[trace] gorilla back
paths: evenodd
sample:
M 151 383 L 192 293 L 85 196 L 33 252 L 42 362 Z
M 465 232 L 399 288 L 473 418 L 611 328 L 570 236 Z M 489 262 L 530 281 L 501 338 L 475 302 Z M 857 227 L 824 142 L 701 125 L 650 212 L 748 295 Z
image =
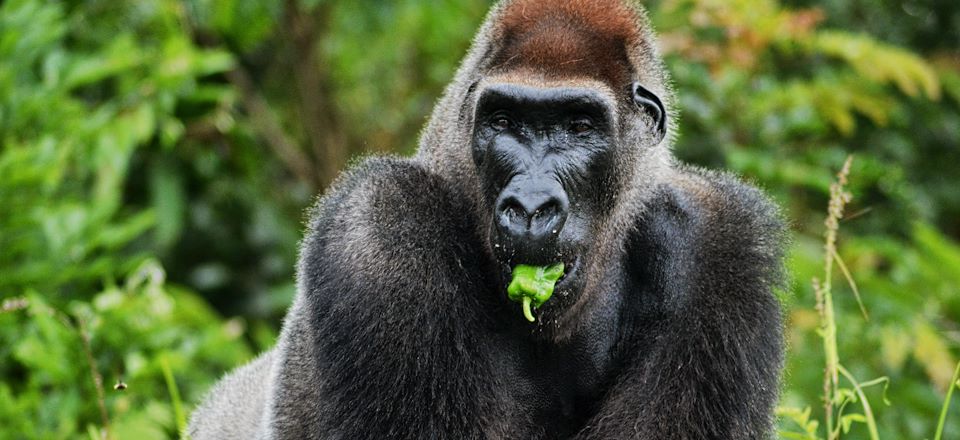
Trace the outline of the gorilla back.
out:
M 315 206 L 301 247 L 297 297 L 289 312 L 277 347 L 224 379 L 194 414 L 189 429 L 193 438 L 334 439 L 391 438 L 759 439 L 769 437 L 782 360 L 781 317 L 772 289 L 781 282 L 783 227 L 777 211 L 760 192 L 728 175 L 679 165 L 670 155 L 672 93 L 643 10 L 626 0 L 511 0 L 495 5 L 426 127 L 415 158 L 369 158 L 341 176 Z M 515 266 L 565 263 L 552 298 L 535 310 L 536 322 L 528 322 L 506 293 Z

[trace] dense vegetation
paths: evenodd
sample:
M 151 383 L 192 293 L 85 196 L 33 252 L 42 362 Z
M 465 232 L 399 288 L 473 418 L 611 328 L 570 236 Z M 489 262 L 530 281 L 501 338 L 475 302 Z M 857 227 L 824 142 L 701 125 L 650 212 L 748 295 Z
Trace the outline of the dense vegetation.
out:
M 436 1 L 228 0 L 5 0 L 0 7 L 0 439 L 174 438 L 197 400 L 221 373 L 271 346 L 294 290 L 293 269 L 304 209 L 354 156 L 376 152 L 411 153 L 425 116 L 450 77 L 489 4 L 487 0 Z M 648 2 L 679 94 L 680 124 L 676 155 L 695 164 L 732 170 L 764 187 L 783 207 L 792 224 L 791 287 L 780 295 L 787 315 L 789 355 L 779 422 L 784 438 L 933 438 L 960 353 L 960 18 L 960 3 L 948 1 L 663 0 Z M 834 186 L 834 206 L 847 199 L 834 251 L 823 242 L 831 184 L 849 154 L 854 155 L 845 191 Z M 943 439 L 960 437 L 960 401 L 945 418 Z M 827 417 L 823 400 L 825 368 L 846 373 L 827 390 L 834 399 Z M 824 258 L 836 261 L 825 279 Z M 824 291 L 833 317 L 824 316 Z

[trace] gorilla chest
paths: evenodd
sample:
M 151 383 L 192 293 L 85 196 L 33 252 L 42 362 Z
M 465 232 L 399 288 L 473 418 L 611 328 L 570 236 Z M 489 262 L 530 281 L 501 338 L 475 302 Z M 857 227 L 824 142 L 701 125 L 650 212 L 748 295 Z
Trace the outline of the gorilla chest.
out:
M 516 405 L 524 409 L 537 429 L 542 429 L 544 438 L 563 438 L 576 433 L 597 410 L 605 392 L 605 387 L 615 374 L 612 355 L 613 337 L 595 338 L 579 337 L 561 345 L 540 341 L 518 341 L 504 345 L 511 353 L 503 353 L 501 360 L 510 374 L 509 380 L 504 382 L 509 389 L 506 394 L 516 399 Z

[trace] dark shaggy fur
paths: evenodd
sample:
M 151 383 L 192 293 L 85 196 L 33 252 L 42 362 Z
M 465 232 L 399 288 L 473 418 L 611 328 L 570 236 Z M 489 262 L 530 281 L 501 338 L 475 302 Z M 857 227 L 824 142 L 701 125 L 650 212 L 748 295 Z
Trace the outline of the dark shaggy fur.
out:
M 669 152 L 670 135 L 661 142 L 650 135 L 648 120 L 619 93 L 631 81 L 641 81 L 670 107 L 671 92 L 644 15 L 633 3 L 611 0 L 513 1 L 496 5 L 425 130 L 416 158 L 370 158 L 347 171 L 316 205 L 302 246 L 298 271 L 299 291 L 276 348 L 226 378 L 193 416 L 189 432 L 193 438 L 332 439 L 539 439 L 759 439 L 769 437 L 782 359 L 780 310 L 772 291 L 781 282 L 783 227 L 776 209 L 757 190 L 728 175 L 676 165 Z M 536 86 L 560 81 L 593 88 L 617 101 L 616 157 L 610 164 L 608 213 L 596 235 L 595 255 L 586 267 L 584 292 L 564 315 L 530 324 L 521 318 L 517 305 L 507 300 L 484 230 L 490 216 L 470 151 L 476 87 L 493 76 Z

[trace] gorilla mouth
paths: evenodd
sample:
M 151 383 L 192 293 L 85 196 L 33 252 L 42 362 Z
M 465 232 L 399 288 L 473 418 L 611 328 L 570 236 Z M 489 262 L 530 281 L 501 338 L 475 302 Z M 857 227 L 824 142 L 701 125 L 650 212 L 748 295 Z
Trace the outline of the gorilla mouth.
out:
M 578 274 L 581 263 L 579 255 L 561 259 L 564 264 L 564 271 L 560 278 L 557 281 L 555 287 L 558 292 L 567 291 L 569 286 Z M 509 284 L 514 264 L 506 263 L 502 263 L 501 268 L 502 276 L 504 281 L 504 285 Z

